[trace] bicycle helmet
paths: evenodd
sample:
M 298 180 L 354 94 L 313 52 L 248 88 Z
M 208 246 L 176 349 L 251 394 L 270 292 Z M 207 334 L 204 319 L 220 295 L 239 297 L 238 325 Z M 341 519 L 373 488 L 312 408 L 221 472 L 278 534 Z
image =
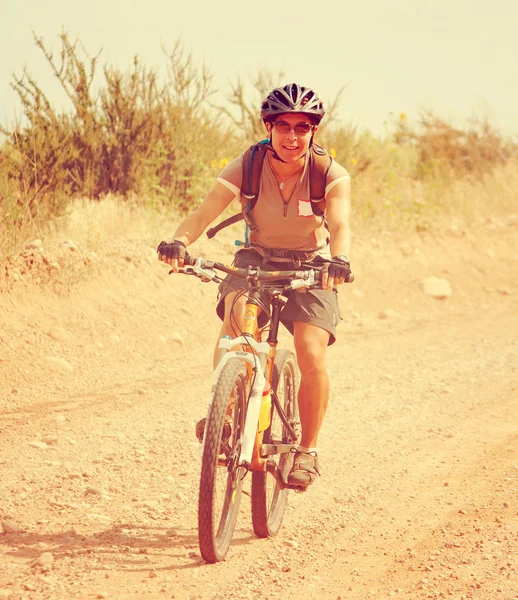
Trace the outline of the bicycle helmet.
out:
M 267 97 L 263 100 L 261 107 L 261 116 L 265 122 L 270 120 L 278 115 L 288 113 L 303 113 L 312 117 L 317 125 L 325 115 L 323 103 L 314 90 L 291 82 L 283 87 L 276 88 L 269 93 Z

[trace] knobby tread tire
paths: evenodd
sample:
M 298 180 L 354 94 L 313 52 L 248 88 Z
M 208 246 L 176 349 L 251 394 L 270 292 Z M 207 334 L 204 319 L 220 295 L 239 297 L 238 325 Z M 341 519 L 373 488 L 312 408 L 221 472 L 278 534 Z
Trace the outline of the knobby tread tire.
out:
M 281 490 L 271 474 L 264 472 L 254 471 L 252 475 L 252 519 L 254 531 L 257 536 L 263 538 L 275 536 L 280 528 L 287 504 L 288 489 Z M 281 386 L 288 386 L 287 395 L 284 388 L 284 397 L 280 397 L 281 405 L 289 418 L 298 422 L 298 405 L 297 400 L 299 381 L 298 372 L 295 355 L 289 350 L 281 349 L 276 353 L 272 375 L 272 389 L 277 392 Z M 286 478 L 293 463 L 293 454 L 284 454 L 276 457 Z M 282 423 L 272 403 L 272 420 L 270 426 L 265 432 L 263 440 L 268 444 L 272 439 L 272 428 L 275 417 Z M 282 426 L 283 438 L 285 437 L 285 428 Z M 269 498 L 269 489 L 273 490 Z
M 230 444 L 237 461 L 244 423 L 247 400 L 247 370 L 243 362 L 238 359 L 230 359 L 222 370 L 216 385 L 214 395 L 205 426 L 198 508 L 198 535 L 201 554 L 205 561 L 212 563 L 224 560 L 230 545 L 238 514 L 243 481 L 243 469 L 225 467 L 218 464 L 221 453 L 221 444 L 223 429 L 231 395 L 236 392 L 233 404 L 233 423 Z M 218 485 L 218 473 L 221 478 L 226 473 L 224 503 L 219 508 L 217 503 Z

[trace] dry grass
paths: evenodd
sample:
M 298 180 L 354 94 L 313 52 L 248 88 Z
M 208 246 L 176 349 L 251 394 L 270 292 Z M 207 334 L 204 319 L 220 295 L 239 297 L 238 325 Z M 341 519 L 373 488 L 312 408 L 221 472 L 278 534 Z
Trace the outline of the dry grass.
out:
M 440 188 L 428 186 L 421 182 L 407 179 L 392 190 L 392 197 L 382 196 L 371 188 L 366 178 L 353 183 L 352 217 L 353 221 L 353 231 L 358 234 L 379 231 L 389 231 L 398 232 L 475 226 L 490 219 L 516 213 L 515 191 L 518 187 L 518 164 L 510 163 L 496 169 L 481 180 L 458 179 Z M 68 239 L 99 252 L 119 240 L 139 240 L 153 247 L 163 238 L 173 233 L 183 214 L 177 210 L 159 211 L 145 204 L 109 195 L 100 202 L 76 199 L 67 215 L 55 222 L 54 228 L 46 236 L 52 244 Z M 227 231 L 228 236 L 239 238 L 244 226 L 236 225 Z
M 156 246 L 157 238 L 172 233 L 179 219 L 178 213 L 171 213 L 160 212 L 144 204 L 114 196 L 108 196 L 99 202 L 83 199 L 78 199 L 73 202 L 67 215 L 58 222 L 54 222 L 53 230 L 48 233 L 49 243 L 58 243 L 66 239 L 70 239 L 95 251 L 100 251 L 108 245 L 126 239 L 147 242 L 152 246 Z
M 516 213 L 516 187 L 518 183 L 518 161 L 511 161 L 506 164 L 497 167 L 481 179 L 462 178 L 422 182 L 410 178 L 398 180 L 395 184 L 379 189 L 366 178 L 359 179 L 356 186 L 353 182 L 353 215 L 358 227 L 363 230 L 423 230 L 446 227 L 452 224 L 457 226 L 468 227 L 484 221 L 490 218 Z

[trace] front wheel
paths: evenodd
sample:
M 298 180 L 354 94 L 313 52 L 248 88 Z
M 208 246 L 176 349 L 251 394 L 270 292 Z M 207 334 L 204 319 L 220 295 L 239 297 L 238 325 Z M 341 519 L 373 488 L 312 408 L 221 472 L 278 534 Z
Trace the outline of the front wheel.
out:
M 198 512 L 198 526 L 199 544 L 202 557 L 208 562 L 212 563 L 224 560 L 229 548 L 237 519 L 245 469 L 237 466 L 240 455 L 247 403 L 247 370 L 245 364 L 237 359 L 231 359 L 222 369 L 216 385 L 213 399 L 205 425 Z
M 282 489 L 271 473 L 255 470 L 252 474 L 252 519 L 254 531 L 257 536 L 262 538 L 275 536 L 280 528 L 287 504 L 287 489 Z M 298 431 L 299 427 L 299 420 L 297 396 L 298 392 L 298 373 L 295 356 L 291 351 L 282 349 L 277 352 L 275 357 L 272 375 L 272 394 L 276 394 L 281 408 L 292 427 Z M 297 444 L 297 440 L 292 438 L 275 408 L 275 403 L 272 403 L 272 417 L 270 425 L 263 436 L 264 443 L 272 443 L 277 442 Z M 290 452 L 278 455 L 278 464 L 284 481 L 286 480 L 293 463 L 294 454 Z

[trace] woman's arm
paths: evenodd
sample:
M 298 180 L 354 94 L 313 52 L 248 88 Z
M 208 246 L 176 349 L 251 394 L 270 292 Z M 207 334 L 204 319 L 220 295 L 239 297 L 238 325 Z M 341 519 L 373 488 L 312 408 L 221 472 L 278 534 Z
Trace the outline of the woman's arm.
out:
M 327 223 L 330 234 L 330 248 L 332 256 L 345 255 L 349 257 L 351 246 L 350 215 L 350 179 L 348 178 L 336 184 L 330 191 L 326 199 L 326 213 Z
M 217 180 L 214 185 L 205 198 L 201 205 L 181 222 L 174 234 L 172 239 L 168 242 L 163 242 L 158 249 L 158 259 L 170 265 L 173 272 L 177 272 L 184 264 L 185 248 L 194 242 L 199 238 L 210 223 L 219 216 L 235 197 L 236 193 L 226 187 Z
M 205 230 L 225 209 L 235 197 L 235 193 L 216 180 L 214 185 L 205 198 L 201 205 L 181 222 L 174 234 L 173 239 L 183 242 L 187 246 L 193 243 L 202 235 Z

